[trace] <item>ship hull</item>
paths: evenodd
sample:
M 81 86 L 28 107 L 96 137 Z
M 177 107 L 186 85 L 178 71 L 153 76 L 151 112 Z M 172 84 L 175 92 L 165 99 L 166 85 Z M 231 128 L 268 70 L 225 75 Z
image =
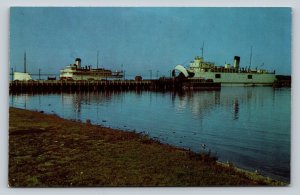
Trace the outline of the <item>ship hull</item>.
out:
M 201 78 L 213 80 L 213 82 L 221 83 L 221 86 L 272 86 L 276 78 L 274 73 L 253 73 L 249 72 L 245 73 L 231 73 L 225 72 L 227 73 L 219 72 L 195 72 L 195 76 L 189 79 L 197 79 Z
M 63 80 L 74 80 L 78 81 L 83 80 L 104 80 L 107 78 L 105 77 L 100 76 L 86 75 L 69 75 L 71 76 L 67 75 L 60 75 L 60 79 Z
M 108 76 L 99 76 L 91 75 L 85 74 L 87 75 L 60 75 L 60 79 L 63 80 L 74 80 L 78 81 L 85 80 L 107 80 L 116 79 L 120 79 L 123 77 L 121 76 L 116 76 L 112 75 Z

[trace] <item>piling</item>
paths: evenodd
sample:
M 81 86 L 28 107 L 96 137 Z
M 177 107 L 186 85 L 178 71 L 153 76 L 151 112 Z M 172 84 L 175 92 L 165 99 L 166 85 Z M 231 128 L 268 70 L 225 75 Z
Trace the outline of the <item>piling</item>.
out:
M 220 83 L 216 83 L 198 80 L 192 80 L 194 81 L 187 80 L 165 79 L 159 79 L 157 80 L 142 80 L 138 81 L 134 80 L 103 80 L 81 81 L 59 80 L 49 80 L 27 81 L 10 81 L 9 88 L 10 92 L 60 92 L 71 92 L 92 91 L 115 90 L 150 90 L 154 91 L 177 90 L 220 90 Z

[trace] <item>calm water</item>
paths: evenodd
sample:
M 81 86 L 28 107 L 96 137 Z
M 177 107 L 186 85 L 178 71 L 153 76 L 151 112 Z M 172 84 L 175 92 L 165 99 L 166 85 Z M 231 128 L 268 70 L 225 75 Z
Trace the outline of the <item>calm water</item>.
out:
M 291 110 L 290 105 L 291 89 L 275 89 L 267 87 L 224 87 L 219 91 L 202 91 L 178 94 L 171 92 L 162 93 L 154 92 L 104 92 L 50 94 L 32 95 L 26 94 L 10 96 L 10 106 L 32 110 L 42 110 L 48 113 L 54 113 L 64 118 L 85 121 L 89 119 L 95 124 L 99 124 L 125 130 L 134 130 L 138 132 L 146 132 L 151 136 L 166 143 L 190 149 L 197 152 L 205 150 L 210 150 L 218 155 L 219 161 L 225 162 L 229 161 L 239 167 L 250 170 L 257 170 L 264 175 L 285 181 L 289 181 L 290 175 L 290 130 Z M 202 148 L 200 144 L 206 144 L 206 149 Z

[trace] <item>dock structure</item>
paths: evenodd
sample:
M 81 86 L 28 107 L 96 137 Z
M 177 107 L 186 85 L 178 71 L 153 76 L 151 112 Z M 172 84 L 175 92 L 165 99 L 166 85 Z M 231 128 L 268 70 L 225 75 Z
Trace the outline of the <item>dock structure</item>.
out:
M 61 92 L 80 91 L 91 91 L 112 90 L 133 90 L 137 89 L 142 90 L 146 90 L 150 88 L 150 81 L 138 81 L 140 82 L 134 81 L 113 80 L 101 81 L 77 81 L 57 80 L 42 80 L 38 81 L 20 81 L 14 82 L 16 81 L 10 83 L 10 92 L 37 92 L 41 91 L 52 92 L 56 92 L 63 91 Z
M 83 81 L 57 80 L 49 80 L 27 81 L 14 81 L 10 82 L 9 87 L 10 92 L 14 93 L 15 92 L 70 92 L 91 91 L 114 90 L 152 90 L 156 91 L 165 90 L 202 90 L 220 90 L 220 83 L 204 82 L 194 83 L 196 82 L 186 82 L 179 81 L 172 79 L 160 79 L 158 80 L 143 80 L 139 81 L 131 80 L 119 80 Z
M 277 88 L 286 87 L 291 87 L 291 81 L 292 79 L 290 75 L 276 75 L 276 81 L 274 82 L 273 87 Z

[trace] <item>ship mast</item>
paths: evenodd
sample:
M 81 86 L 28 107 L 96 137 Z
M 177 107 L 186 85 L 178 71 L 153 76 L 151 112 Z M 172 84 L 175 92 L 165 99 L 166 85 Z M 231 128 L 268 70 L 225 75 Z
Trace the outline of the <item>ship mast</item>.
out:
M 250 64 L 249 68 L 251 68 L 252 60 L 252 49 L 253 47 L 251 45 L 250 54 Z
M 99 51 L 97 51 L 97 68 L 98 70 L 99 57 Z
M 204 48 L 204 40 L 201 48 L 201 56 L 203 59 Z
M 26 73 L 26 50 L 24 53 L 24 73 Z

